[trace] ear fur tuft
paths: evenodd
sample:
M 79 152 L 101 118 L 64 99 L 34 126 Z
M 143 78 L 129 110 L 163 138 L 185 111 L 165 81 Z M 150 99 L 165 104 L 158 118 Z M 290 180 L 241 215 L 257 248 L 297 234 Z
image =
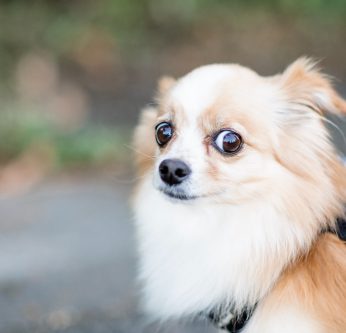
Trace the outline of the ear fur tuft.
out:
M 288 92 L 288 96 L 290 100 L 302 103 L 321 114 L 328 113 L 340 114 L 345 113 L 346 115 L 346 101 L 337 93 L 332 84 L 331 78 L 321 72 L 317 66 L 318 61 L 305 57 L 301 57 L 294 62 L 286 69 L 282 75 L 281 80 L 284 89 Z
M 168 76 L 164 76 L 160 78 L 158 82 L 158 92 L 160 95 L 164 95 L 165 94 L 173 87 L 176 82 L 176 80 L 172 77 Z

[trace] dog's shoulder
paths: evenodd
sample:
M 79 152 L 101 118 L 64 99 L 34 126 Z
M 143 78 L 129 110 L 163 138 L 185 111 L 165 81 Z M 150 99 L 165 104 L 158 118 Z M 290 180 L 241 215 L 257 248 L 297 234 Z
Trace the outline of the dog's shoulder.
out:
M 324 233 L 319 236 L 308 253 L 304 255 L 297 261 L 288 268 L 273 291 L 272 298 L 278 302 L 282 301 L 296 303 L 297 307 L 310 314 L 324 324 L 328 331 L 333 332 L 346 332 L 346 318 L 344 313 L 346 306 L 346 243 L 333 233 Z

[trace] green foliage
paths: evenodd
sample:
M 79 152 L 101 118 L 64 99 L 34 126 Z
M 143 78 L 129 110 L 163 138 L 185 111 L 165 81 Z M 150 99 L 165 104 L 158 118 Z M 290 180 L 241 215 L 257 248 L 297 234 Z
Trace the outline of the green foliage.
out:
M 36 114 L 28 112 L 21 113 L 17 112 L 12 113 L 4 112 L 0 114 L 0 154 L 1 158 L 0 163 L 6 163 L 17 158 L 26 151 L 38 147 L 44 147 L 45 151 L 52 157 L 56 168 L 64 168 L 69 166 L 78 165 L 88 167 L 123 159 L 125 155 L 125 143 L 129 138 L 129 134 L 123 129 L 101 126 L 93 126 L 89 124 L 80 129 L 74 131 L 68 132 L 63 131 L 57 127 L 49 120 Z
M 123 159 L 124 158 L 125 148 L 124 137 L 120 136 L 120 131 L 115 129 L 104 127 L 87 127 L 77 132 L 63 135 L 56 135 L 53 141 L 55 145 L 59 166 L 64 167 L 70 165 L 92 165 L 106 163 L 111 161 Z

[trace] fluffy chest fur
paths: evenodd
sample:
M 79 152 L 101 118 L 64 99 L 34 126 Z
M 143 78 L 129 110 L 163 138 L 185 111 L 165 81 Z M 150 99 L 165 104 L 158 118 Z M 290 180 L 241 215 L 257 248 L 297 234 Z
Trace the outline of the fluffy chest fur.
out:
M 292 229 L 287 219 L 276 211 L 272 204 L 259 203 L 233 207 L 228 205 L 205 203 L 181 205 L 168 200 L 160 193 L 152 188 L 150 174 L 140 188 L 136 197 L 136 215 L 140 256 L 140 277 L 144 285 L 144 296 L 145 308 L 152 314 L 160 318 L 175 317 L 197 314 L 223 304 L 231 304 L 234 310 L 240 310 L 247 305 L 253 305 L 266 294 L 290 259 L 297 254 L 297 250 L 306 246 L 303 234 L 299 229 Z

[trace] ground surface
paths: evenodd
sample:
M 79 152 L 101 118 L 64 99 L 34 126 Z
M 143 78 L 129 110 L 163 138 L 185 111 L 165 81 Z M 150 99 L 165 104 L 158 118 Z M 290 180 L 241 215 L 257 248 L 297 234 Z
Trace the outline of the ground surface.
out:
M 135 264 L 133 233 L 129 209 L 127 205 L 130 186 L 116 180 L 97 179 L 91 176 L 77 179 L 66 178 L 51 180 L 20 196 L 0 199 L 1 228 L 0 242 L 0 333 L 47 333 L 51 332 L 86 333 L 177 332 L 181 333 L 214 332 L 212 328 L 199 324 L 172 324 L 159 329 L 156 325 L 148 325 L 137 309 L 137 293 L 134 286 Z

